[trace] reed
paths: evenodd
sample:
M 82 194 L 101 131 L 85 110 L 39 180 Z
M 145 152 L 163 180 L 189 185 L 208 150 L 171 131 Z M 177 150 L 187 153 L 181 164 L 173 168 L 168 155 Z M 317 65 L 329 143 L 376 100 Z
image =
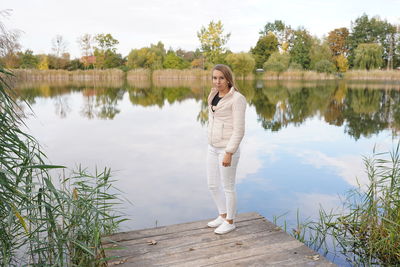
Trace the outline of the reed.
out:
M 322 249 L 326 253 L 330 252 L 334 255 L 338 252 L 346 258 L 351 264 L 360 265 L 396 266 L 400 261 L 400 206 L 399 202 L 400 196 L 400 141 L 392 151 L 379 153 L 374 150 L 372 157 L 364 157 L 364 163 L 369 182 L 364 186 L 360 185 L 356 188 L 348 192 L 343 202 L 343 207 L 340 211 L 328 212 L 321 208 L 318 221 L 309 220 L 305 222 L 298 222 L 297 228 L 293 230 L 293 236 L 304 242 L 310 247 L 318 251 Z
M 321 73 L 314 71 L 292 70 L 291 70 L 283 72 L 279 73 L 280 72 L 266 71 L 262 76 L 262 78 L 266 80 L 333 80 L 338 78 L 334 75 L 325 73 Z
M 118 69 L 92 70 L 78 70 L 74 71 L 60 70 L 46 70 L 24 69 L 14 69 L 12 71 L 18 81 L 82 81 L 106 81 L 125 80 L 125 74 L 122 70 Z
M 0 143 L 0 266 L 99 266 L 104 265 L 105 261 L 101 241 L 101 235 L 112 233 L 124 219 L 115 211 L 115 205 L 121 202 L 118 194 L 109 192 L 114 191 L 109 169 L 105 169 L 92 175 L 84 169 L 80 168 L 69 175 L 65 175 L 65 167 L 56 165 L 49 165 L 45 155 L 35 138 L 22 131 L 21 127 L 24 123 L 21 118 L 22 111 L 14 100 L 14 91 L 8 86 L 4 76 L 0 76 L 0 133 L 2 137 Z M 53 177 L 58 173 L 62 174 L 62 181 L 57 185 Z M 0 68 L 0 73 L 7 76 L 12 74 Z
M 166 69 L 162 70 L 155 70 L 153 73 L 152 77 L 153 81 L 158 80 L 209 80 L 210 78 L 210 71 L 206 70 L 196 69 L 186 69 L 182 70 L 170 69 Z
M 369 70 L 371 71 L 363 70 L 350 70 L 344 74 L 344 78 L 347 80 L 372 80 L 381 81 L 400 81 L 400 71 L 398 70 L 392 70 L 388 71 L 384 70 Z
M 147 69 L 134 69 L 127 72 L 127 78 L 128 82 L 135 81 L 146 81 L 151 80 L 151 70 Z

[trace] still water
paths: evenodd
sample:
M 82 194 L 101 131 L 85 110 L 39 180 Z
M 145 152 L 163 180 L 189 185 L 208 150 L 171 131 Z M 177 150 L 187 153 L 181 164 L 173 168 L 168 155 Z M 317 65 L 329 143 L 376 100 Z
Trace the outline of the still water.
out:
M 216 217 L 217 211 L 207 188 L 205 166 L 207 139 L 207 108 L 206 99 L 210 88 L 209 84 L 155 84 L 140 83 L 100 85 L 24 84 L 16 87 L 20 98 L 28 101 L 34 112 L 34 116 L 29 116 L 26 120 L 29 131 L 39 140 L 51 163 L 64 165 L 74 169 L 80 164 L 91 170 L 111 167 L 116 186 L 124 192 L 123 197 L 127 199 L 122 210 L 131 220 L 122 224 L 122 230 L 131 230 L 186 222 Z M 320 205 L 327 211 L 341 206 L 340 198 L 350 189 L 367 181 L 363 165 L 362 156 L 371 156 L 374 146 L 383 151 L 390 150 L 398 140 L 397 134 L 400 129 L 400 84 L 370 84 L 335 82 L 282 83 L 257 81 L 238 84 L 248 103 L 246 118 L 246 132 L 241 147 L 241 157 L 238 168 L 237 180 L 238 212 L 257 212 L 269 219 L 283 215 L 278 221 L 281 225 L 285 219 L 289 229 L 295 227 L 297 211 L 303 219 L 317 217 Z

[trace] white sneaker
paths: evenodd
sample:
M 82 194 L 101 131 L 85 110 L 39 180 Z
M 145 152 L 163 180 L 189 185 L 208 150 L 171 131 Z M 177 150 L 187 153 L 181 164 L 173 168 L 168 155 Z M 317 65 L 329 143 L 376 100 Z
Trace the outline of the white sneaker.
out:
M 217 227 L 222 224 L 225 220 L 223 217 L 219 216 L 216 219 L 207 223 L 208 226 L 213 228 Z
M 215 233 L 218 234 L 225 234 L 235 229 L 236 227 L 234 223 L 231 224 L 224 220 L 224 221 L 219 227 L 214 230 Z

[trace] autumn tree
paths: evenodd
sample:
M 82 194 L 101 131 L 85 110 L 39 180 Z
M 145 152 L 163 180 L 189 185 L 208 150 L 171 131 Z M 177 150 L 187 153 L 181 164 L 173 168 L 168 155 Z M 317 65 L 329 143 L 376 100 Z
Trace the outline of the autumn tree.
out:
M 94 38 L 89 34 L 83 34 L 83 35 L 79 37 L 77 41 L 81 49 L 82 53 L 82 61 L 84 65 L 86 68 L 89 67 L 90 63 L 89 58 L 91 56 L 93 56 L 93 46 Z
M 38 69 L 41 70 L 48 70 L 49 68 L 49 63 L 48 56 L 44 54 L 40 55 L 38 55 L 39 61 L 38 65 L 37 66 Z
M 334 57 L 341 55 L 347 56 L 349 50 L 348 45 L 349 47 L 348 41 L 349 31 L 347 28 L 343 27 L 342 28 L 338 28 L 333 30 L 329 32 L 327 39 L 328 44 L 330 49 Z
M 208 24 L 207 28 L 203 26 L 197 34 L 201 45 L 201 49 L 205 56 L 208 62 L 213 64 L 220 63 L 224 53 L 226 52 L 225 46 L 229 39 L 231 34 L 224 34 L 223 23 L 220 21 L 216 22 L 212 21 Z
M 278 46 L 282 53 L 283 52 L 287 52 L 289 49 L 290 44 L 290 40 L 291 40 L 293 35 L 293 31 L 290 26 L 285 24 L 283 21 L 279 20 L 275 20 L 274 22 L 268 22 L 264 27 L 264 29 L 259 32 L 262 36 L 266 36 L 269 33 L 273 33 L 276 37 L 278 41 Z
M 356 67 L 360 69 L 365 69 L 367 70 L 379 68 L 381 65 L 383 60 L 382 58 L 383 50 L 381 46 L 381 45 L 374 43 L 369 43 L 365 44 L 360 44 L 355 50 L 355 56 L 354 63 L 355 67 Z
M 247 75 L 252 72 L 254 68 L 256 63 L 255 60 L 251 54 L 242 52 L 243 53 L 235 53 L 229 54 L 226 58 L 226 60 L 228 64 L 232 69 L 235 74 L 240 75 L 244 78 Z
M 260 36 L 255 47 L 250 50 L 253 55 L 254 55 L 256 66 L 256 68 L 262 68 L 263 64 L 267 61 L 270 55 L 275 52 L 278 51 L 278 40 L 273 32 L 269 32 L 265 35 Z
M 335 57 L 335 61 L 337 69 L 340 72 L 345 72 L 347 71 L 349 67 L 348 60 L 343 54 L 339 55 L 340 56 Z
M 0 56 L 2 59 L 3 63 L 6 68 L 14 68 L 18 67 L 19 63 L 17 53 L 21 50 L 21 46 L 19 42 L 20 35 L 20 31 L 16 30 L 10 30 L 5 28 L 0 20 Z M 10 10 L 0 10 L 0 17 L 6 17 L 10 16 Z
M 348 67 L 348 62 L 347 58 L 349 50 L 349 42 L 348 44 L 349 31 L 347 28 L 343 27 L 342 28 L 338 28 L 333 30 L 329 32 L 327 40 L 330 49 L 335 61 L 335 64 L 337 68 L 340 72 L 344 72 L 347 71 Z

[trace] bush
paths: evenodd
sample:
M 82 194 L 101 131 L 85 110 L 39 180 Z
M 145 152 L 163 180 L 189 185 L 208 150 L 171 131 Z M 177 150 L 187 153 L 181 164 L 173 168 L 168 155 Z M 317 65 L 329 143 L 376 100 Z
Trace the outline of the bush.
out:
M 296 71 L 303 70 L 303 69 L 302 65 L 296 62 L 291 62 L 289 66 L 288 70 L 292 71 Z
M 319 61 L 315 64 L 315 69 L 317 72 L 332 73 L 336 72 L 336 67 L 333 63 L 328 60 L 324 59 Z
M 282 72 L 287 70 L 289 65 L 290 57 L 288 54 L 284 53 L 285 54 L 281 54 L 278 52 L 276 52 L 272 54 L 268 60 L 264 63 L 263 68 L 268 71 Z
M 245 53 L 231 53 L 233 54 L 229 54 L 226 58 L 227 63 L 231 66 L 233 71 L 237 74 L 243 76 L 244 76 L 252 72 L 255 66 L 255 60 L 251 54 Z

